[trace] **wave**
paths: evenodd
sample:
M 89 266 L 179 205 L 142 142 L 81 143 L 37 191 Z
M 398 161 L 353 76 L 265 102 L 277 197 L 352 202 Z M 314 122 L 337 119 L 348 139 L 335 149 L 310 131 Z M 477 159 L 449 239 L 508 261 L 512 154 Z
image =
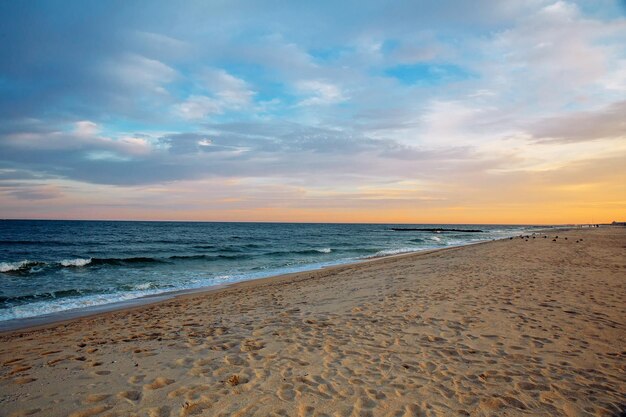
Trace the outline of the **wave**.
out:
M 251 257 L 251 256 L 247 254 L 229 255 L 211 255 L 201 254 L 199 255 L 177 255 L 171 256 L 167 259 L 174 260 L 216 260 L 220 259 L 227 260 L 236 260 L 247 259 Z
M 0 262 L 0 272 L 6 273 L 17 272 L 28 272 L 31 268 L 39 266 L 44 266 L 46 263 L 41 262 L 26 260 L 15 262 Z
M 151 240 L 147 242 L 149 243 L 172 244 L 204 244 L 206 240 L 198 239 L 187 239 L 182 238 L 178 239 L 165 239 Z
M 279 256 L 302 255 L 312 255 L 327 254 L 332 252 L 332 248 L 321 248 L 319 249 L 309 249 L 290 251 L 289 250 L 283 251 L 277 251 L 269 252 L 262 254 L 265 256 Z
M 218 249 L 219 252 L 228 253 L 238 253 L 243 251 L 244 249 L 241 247 L 227 246 L 229 247 L 223 247 Z
M 131 257 L 127 258 L 91 258 L 91 265 L 105 265 L 122 266 L 132 264 L 143 264 L 160 263 L 164 263 L 165 261 L 156 258 L 148 257 Z
M 64 299 L 97 295 L 104 296 L 108 295 L 105 290 L 94 288 L 90 289 L 84 288 L 77 289 L 70 289 L 51 291 L 31 294 L 11 296 L 0 296 L 0 309 L 18 305 L 22 305 L 26 303 L 40 301 L 60 300 Z M 116 288 L 116 292 L 122 290 L 124 294 L 129 291 L 134 292 L 159 289 L 158 285 L 152 282 L 147 282 L 143 283 L 130 285 L 125 285 Z M 114 293 L 110 295 L 116 295 Z
M 0 262 L 0 272 L 5 273 L 24 273 L 37 272 L 32 267 L 63 268 L 76 268 L 87 267 L 110 266 L 127 266 L 147 264 L 159 264 L 168 263 L 172 261 L 199 260 L 215 261 L 216 260 L 239 260 L 252 258 L 250 254 L 230 254 L 208 255 L 203 254 L 199 255 L 179 255 L 171 256 L 166 259 L 162 259 L 150 257 L 107 258 L 83 258 L 65 259 L 54 262 L 48 262 L 24 260 L 15 262 Z M 324 249 L 319 250 L 324 252 Z
M 32 299 L 24 302 L 17 301 L 16 303 L 10 301 L 3 303 L 9 308 L 0 308 L 0 321 L 38 316 L 80 308 L 92 307 L 102 305 L 133 299 L 144 296 L 158 293 L 163 291 L 158 289 L 147 289 L 145 290 L 136 290 L 128 292 L 115 292 L 113 293 L 97 291 L 75 290 L 66 290 L 40 294 L 24 297 L 32 297 Z
M 171 256 L 167 259 L 176 260 L 188 260 L 207 259 L 211 257 L 213 257 L 209 255 L 173 255 L 175 256 Z
M 254 243 L 247 243 L 249 244 L 245 244 L 244 247 L 247 248 L 253 249 L 262 248 L 265 246 L 260 244 Z
M 9 297 L 5 296 L 0 296 L 0 303 L 4 304 L 17 303 L 22 303 L 37 300 L 46 300 L 66 298 L 76 297 L 96 293 L 98 291 L 85 289 L 69 289 L 67 290 L 62 290 L 39 293 Z
M 91 263 L 93 259 L 89 258 L 85 259 L 81 258 L 76 258 L 78 259 L 68 259 L 60 261 L 59 264 L 65 267 L 82 267 Z
M 159 259 L 147 257 L 132 257 L 128 258 L 84 258 L 66 259 L 55 262 L 49 262 L 25 260 L 13 262 L 0 262 L 0 273 L 18 274 L 33 273 L 40 272 L 42 268 L 76 268 L 90 266 L 126 266 L 136 264 L 164 263 L 165 261 Z M 34 269 L 38 267 L 41 269 Z
M 140 291 L 151 290 L 162 288 L 167 288 L 171 286 L 165 285 L 161 286 L 157 283 L 148 281 L 150 282 L 145 282 L 137 284 L 135 283 L 128 283 L 115 287 L 115 292 L 121 292 L 123 293 Z
M 133 290 L 144 290 L 153 289 L 158 287 L 157 285 L 151 282 L 147 282 L 147 283 L 138 284 L 133 286 L 132 289 Z
M 44 241 L 34 240 L 0 240 L 0 245 L 5 245 L 9 246 L 12 245 L 26 245 L 49 246 L 75 246 L 76 243 L 60 241 L 48 241 L 42 240 Z
M 417 252 L 422 250 L 425 248 L 405 247 L 407 248 L 402 248 L 382 250 L 375 253 L 375 254 L 363 257 L 366 259 L 369 259 L 399 254 Z
M 379 247 L 377 248 L 373 248 L 361 247 L 359 248 L 351 248 L 345 249 L 346 252 L 355 253 L 366 254 L 370 254 L 378 252 L 383 250 L 384 249 Z

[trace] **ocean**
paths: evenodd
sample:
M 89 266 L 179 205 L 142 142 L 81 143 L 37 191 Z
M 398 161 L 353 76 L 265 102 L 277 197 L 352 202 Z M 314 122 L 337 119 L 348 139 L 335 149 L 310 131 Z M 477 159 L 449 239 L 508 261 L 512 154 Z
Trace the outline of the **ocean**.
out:
M 164 222 L 112 221 L 56 221 L 4 220 L 0 223 L 0 321 L 19 319 L 108 304 L 163 293 L 207 287 L 363 260 L 383 256 L 466 244 L 518 235 L 539 229 L 533 226 L 470 225 L 314 224 L 272 223 Z

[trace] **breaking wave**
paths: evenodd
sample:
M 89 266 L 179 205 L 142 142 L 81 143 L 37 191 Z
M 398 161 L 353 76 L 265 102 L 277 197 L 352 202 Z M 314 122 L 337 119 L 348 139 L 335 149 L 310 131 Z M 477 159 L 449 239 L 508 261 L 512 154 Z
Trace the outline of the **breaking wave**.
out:
M 422 248 L 407 247 L 405 248 L 391 249 L 379 251 L 372 255 L 366 256 L 363 258 L 368 259 L 369 259 L 399 254 L 417 252 L 424 249 Z
M 29 270 L 34 267 L 39 266 L 45 265 L 45 263 L 34 261 L 26 260 L 15 262 L 0 262 L 0 272 L 6 273 L 13 272 L 24 272 Z
M 92 262 L 92 259 L 90 258 L 85 259 L 81 258 L 76 258 L 78 259 L 69 259 L 63 260 L 59 262 L 62 266 L 67 267 L 81 267 L 87 265 Z

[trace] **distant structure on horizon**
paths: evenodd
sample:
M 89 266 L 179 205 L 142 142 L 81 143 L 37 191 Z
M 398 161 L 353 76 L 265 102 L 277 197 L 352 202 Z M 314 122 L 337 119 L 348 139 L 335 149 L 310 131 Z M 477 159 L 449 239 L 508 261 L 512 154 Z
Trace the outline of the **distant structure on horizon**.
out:
M 611 225 L 616 226 L 626 226 L 626 222 L 622 222 L 614 221 L 611 223 Z

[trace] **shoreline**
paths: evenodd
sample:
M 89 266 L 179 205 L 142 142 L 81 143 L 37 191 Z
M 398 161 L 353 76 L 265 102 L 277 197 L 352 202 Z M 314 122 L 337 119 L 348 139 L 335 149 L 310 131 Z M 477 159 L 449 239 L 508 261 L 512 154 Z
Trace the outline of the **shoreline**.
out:
M 369 262 L 375 262 L 391 258 L 423 255 L 434 252 L 443 251 L 488 243 L 495 241 L 509 239 L 509 238 L 479 241 L 439 248 L 419 250 L 412 252 L 393 254 L 355 260 L 322 267 L 244 280 L 236 282 L 203 287 L 170 291 L 148 295 L 127 300 L 82 308 L 69 309 L 44 315 L 0 321 L 0 336 L 18 332 L 27 332 L 63 324 L 85 318 L 90 318 L 111 313 L 130 311 L 144 307 L 155 305 L 187 296 L 206 295 L 234 288 L 247 283 L 251 285 L 263 285 L 264 281 L 271 282 L 291 279 L 301 274 L 306 274 L 316 271 L 330 271 L 343 267 L 350 267 Z M 543 231 L 537 231 L 533 233 L 543 233 Z
M 474 245 L 509 239 L 509 236 L 497 239 L 489 239 L 444 247 L 418 250 L 409 252 L 375 256 L 368 258 L 348 260 L 335 264 L 292 272 L 280 273 L 258 278 L 246 279 L 236 282 L 156 293 L 126 300 L 80 308 L 75 308 L 36 316 L 0 321 L 0 335 L 8 333 L 31 330 L 60 324 L 75 320 L 119 311 L 130 310 L 164 302 L 188 295 L 210 293 L 233 287 L 243 283 L 290 277 L 300 274 L 305 274 L 312 271 L 331 270 L 338 267 L 348 267 L 362 263 L 376 261 L 388 258 L 417 255 Z M 552 226 L 545 229 L 540 229 L 525 232 L 532 234 L 539 234 L 557 230 L 565 231 L 582 229 L 578 227 L 562 226 Z M 512 238 L 520 237 L 517 235 Z
M 332 261 L 307 264 L 294 271 L 281 271 L 281 269 L 293 269 L 291 268 L 280 268 L 264 276 L 248 278 L 245 273 L 239 277 L 235 277 L 232 282 L 188 288 L 170 289 L 163 288 L 163 292 L 155 292 L 150 294 L 137 296 L 133 298 L 123 299 L 125 294 L 120 292 L 121 301 L 107 301 L 102 304 L 95 304 L 78 307 L 74 306 L 64 310 L 55 311 L 34 316 L 14 318 L 0 321 L 0 334 L 7 332 L 63 322 L 70 320 L 123 309 L 132 308 L 157 302 L 165 301 L 182 295 L 215 290 L 225 286 L 231 286 L 239 283 L 285 275 L 304 273 L 315 270 L 331 268 L 344 265 L 350 265 L 377 259 L 402 255 L 407 255 L 464 246 L 479 243 L 508 238 L 508 236 L 494 239 L 488 238 L 442 247 L 417 249 L 412 251 L 360 257 L 339 259 Z M 532 229 L 515 232 L 525 234 L 547 232 L 551 230 L 567 229 L 571 226 L 547 226 L 543 229 L 534 229 L 535 225 L 526 225 Z M 116 298 L 114 293 L 110 293 L 111 298 Z

